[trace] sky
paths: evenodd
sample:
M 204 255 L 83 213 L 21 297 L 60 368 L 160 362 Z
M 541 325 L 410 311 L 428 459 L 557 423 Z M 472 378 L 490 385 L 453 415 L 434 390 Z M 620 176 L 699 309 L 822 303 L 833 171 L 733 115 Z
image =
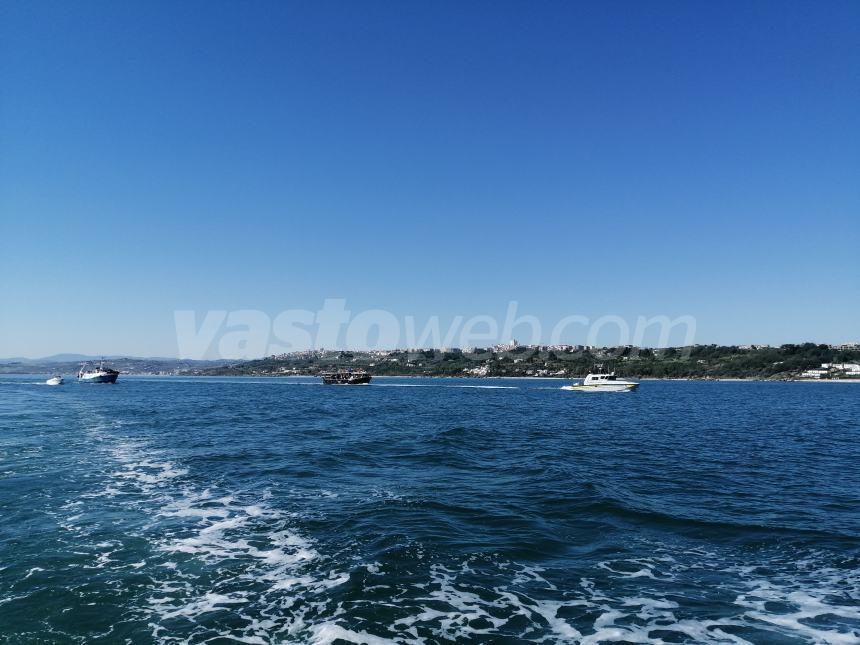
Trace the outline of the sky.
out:
M 319 311 L 326 299 L 344 299 L 351 314 L 377 309 L 419 321 L 486 315 L 502 320 L 511 301 L 550 328 L 565 316 L 618 317 L 633 324 L 639 316 L 693 317 L 699 344 L 860 341 L 860 2 L 226 2 L 4 2 L 0 8 L 0 356 L 38 357 L 61 352 L 175 357 L 179 352 L 175 311 L 258 311 L 272 319 L 285 310 Z M 584 343 L 587 326 L 579 325 L 561 340 Z

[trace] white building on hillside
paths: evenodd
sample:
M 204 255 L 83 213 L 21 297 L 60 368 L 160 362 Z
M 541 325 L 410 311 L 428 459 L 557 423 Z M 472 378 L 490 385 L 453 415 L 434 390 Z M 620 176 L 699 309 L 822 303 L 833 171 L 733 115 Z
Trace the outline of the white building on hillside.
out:
M 830 372 L 826 369 L 811 369 L 805 371 L 800 374 L 801 378 L 810 378 L 819 379 L 825 376 Z
M 860 364 L 852 363 L 842 363 L 836 364 L 824 363 L 820 366 L 825 369 L 844 372 L 850 375 L 860 375 Z
M 860 364 L 852 363 L 822 363 L 820 368 L 807 370 L 801 374 L 801 378 L 815 378 L 817 379 L 827 377 L 839 378 L 842 377 L 860 377 Z

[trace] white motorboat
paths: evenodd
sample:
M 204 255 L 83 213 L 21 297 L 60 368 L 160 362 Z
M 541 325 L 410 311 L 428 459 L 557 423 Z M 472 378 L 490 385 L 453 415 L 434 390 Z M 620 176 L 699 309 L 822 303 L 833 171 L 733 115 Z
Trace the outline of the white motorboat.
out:
M 46 384 L 52 386 L 61 385 L 65 382 L 61 375 L 54 375 L 46 381 Z
M 635 389 L 639 386 L 638 382 L 618 378 L 614 372 L 608 373 L 599 372 L 597 373 L 589 373 L 581 383 L 577 383 L 564 386 L 560 389 L 574 391 L 597 392 L 622 392 L 631 391 Z

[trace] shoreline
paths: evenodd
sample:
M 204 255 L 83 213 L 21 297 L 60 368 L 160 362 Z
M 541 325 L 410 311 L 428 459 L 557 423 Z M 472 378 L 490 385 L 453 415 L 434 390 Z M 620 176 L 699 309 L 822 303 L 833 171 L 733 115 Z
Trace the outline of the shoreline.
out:
M 860 379 L 774 379 L 731 377 L 703 378 L 695 377 L 669 378 L 629 376 L 629 378 L 642 382 L 709 382 L 790 383 L 853 383 L 860 384 Z M 373 380 L 394 379 L 459 379 L 488 381 L 501 380 L 545 381 L 560 381 L 564 382 L 580 380 L 585 376 L 560 377 L 556 376 L 483 376 L 461 375 L 412 375 L 372 375 Z M 314 374 L 225 374 L 221 375 L 195 374 L 131 373 L 121 373 L 122 377 L 153 378 L 189 378 L 212 379 L 218 378 L 261 379 L 317 379 L 321 376 Z M 0 376 L 43 378 L 46 373 L 36 372 L 2 372 Z

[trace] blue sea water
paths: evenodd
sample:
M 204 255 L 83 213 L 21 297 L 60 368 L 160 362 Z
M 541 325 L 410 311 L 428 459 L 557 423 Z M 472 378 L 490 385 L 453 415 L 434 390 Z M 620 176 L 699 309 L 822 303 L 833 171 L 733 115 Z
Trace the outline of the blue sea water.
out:
M 860 386 L 854 384 L 646 382 L 635 393 L 599 394 L 560 391 L 558 380 L 375 379 L 369 387 L 324 387 L 313 379 L 121 378 L 117 385 L 44 386 L 40 377 L 0 376 L 0 641 L 11 643 L 518 643 L 860 643 Z

